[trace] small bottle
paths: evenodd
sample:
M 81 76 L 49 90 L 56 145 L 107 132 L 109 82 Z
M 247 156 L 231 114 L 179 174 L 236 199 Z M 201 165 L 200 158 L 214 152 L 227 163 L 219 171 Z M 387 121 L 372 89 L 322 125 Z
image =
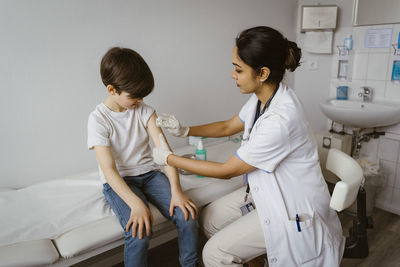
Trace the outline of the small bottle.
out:
M 397 48 L 400 49 L 400 31 L 399 33 L 399 40 L 397 42 Z
M 349 34 L 349 36 L 348 34 L 344 40 L 344 48 L 347 50 L 352 50 L 353 42 L 352 37 L 353 36 Z
M 348 86 L 338 86 L 337 89 L 337 95 L 336 99 L 339 100 L 347 100 L 348 98 Z
M 397 48 L 400 49 L 400 33 L 399 31 L 398 38 Z
M 392 77 L 391 78 L 392 82 L 399 83 L 400 79 L 400 61 L 398 60 L 394 60 L 393 63 L 392 73 Z
M 198 142 L 197 147 L 195 152 L 195 156 L 197 160 L 206 160 L 206 149 L 204 149 L 202 140 L 200 139 Z M 196 175 L 198 177 L 202 177 L 204 176 Z

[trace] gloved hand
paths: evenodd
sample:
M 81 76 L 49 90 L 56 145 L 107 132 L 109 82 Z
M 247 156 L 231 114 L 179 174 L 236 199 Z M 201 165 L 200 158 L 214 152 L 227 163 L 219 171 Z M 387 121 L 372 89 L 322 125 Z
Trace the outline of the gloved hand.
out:
M 163 135 L 161 133 L 159 134 L 160 146 L 158 147 L 154 147 L 153 150 L 152 155 L 153 153 L 153 159 L 156 164 L 166 166 L 164 165 L 168 165 L 167 162 L 167 157 L 171 154 L 173 154 L 170 150 L 165 140 Z
M 170 114 L 161 114 L 156 120 L 156 124 L 158 127 L 162 127 L 166 129 L 173 135 L 179 137 L 185 137 L 187 136 L 189 131 L 189 127 L 181 126 L 179 122 L 175 117 L 174 115 Z

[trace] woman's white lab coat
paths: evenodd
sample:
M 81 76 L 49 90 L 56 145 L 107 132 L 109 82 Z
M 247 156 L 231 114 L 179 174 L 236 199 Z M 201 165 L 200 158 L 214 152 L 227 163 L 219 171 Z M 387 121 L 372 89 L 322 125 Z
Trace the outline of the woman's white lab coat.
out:
M 239 114 L 239 118 L 245 123 L 245 127 L 242 145 L 236 153 L 239 158 L 258 169 L 248 174 L 248 180 L 252 194 L 263 229 L 269 265 L 274 266 L 339 266 L 342 257 L 344 246 L 341 224 L 335 211 L 329 207 L 330 195 L 320 169 L 316 143 L 304 114 L 303 108 L 294 91 L 281 83 L 279 88 L 268 109 L 256 122 L 252 128 L 258 99 L 254 94 L 243 107 Z M 299 222 L 296 221 L 296 215 L 299 215 Z

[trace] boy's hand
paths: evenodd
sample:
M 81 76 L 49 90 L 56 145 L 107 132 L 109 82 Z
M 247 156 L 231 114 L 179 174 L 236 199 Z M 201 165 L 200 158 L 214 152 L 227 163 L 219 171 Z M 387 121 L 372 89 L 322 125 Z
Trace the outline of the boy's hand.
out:
M 196 205 L 188 196 L 181 192 L 177 193 L 173 193 L 172 195 L 169 212 L 171 217 L 173 215 L 174 207 L 179 207 L 182 211 L 183 212 L 185 217 L 185 221 L 187 221 L 188 220 L 189 212 L 193 220 L 194 219 L 198 213 L 198 209 Z
M 161 114 L 156 120 L 156 124 L 158 127 L 162 127 L 166 129 L 173 135 L 179 137 L 185 137 L 187 136 L 189 131 L 189 127 L 181 126 L 179 122 L 175 117 L 174 115 L 170 114 Z
M 153 159 L 156 164 L 161 165 L 168 165 L 167 160 L 168 156 L 172 153 L 169 148 L 165 140 L 163 135 L 161 133 L 159 134 L 160 146 L 156 147 L 153 148 Z
M 154 219 L 150 210 L 143 202 L 138 202 L 140 203 L 134 203 L 136 204 L 131 207 L 131 212 L 130 217 L 125 227 L 125 231 L 129 231 L 130 227 L 132 227 L 132 237 L 134 238 L 136 237 L 136 233 L 138 233 L 138 238 L 142 240 L 144 231 L 145 230 L 147 236 L 150 236 L 151 228 Z

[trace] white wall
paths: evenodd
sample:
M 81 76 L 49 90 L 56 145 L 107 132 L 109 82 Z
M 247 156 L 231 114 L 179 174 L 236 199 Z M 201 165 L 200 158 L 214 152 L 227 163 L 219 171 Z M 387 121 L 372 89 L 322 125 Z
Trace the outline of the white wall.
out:
M 231 69 L 231 51 L 236 35 L 243 29 L 258 25 L 267 25 L 279 29 L 290 39 L 294 40 L 297 14 L 297 2 L 290 0 L 253 0 L 249 1 L 233 0 L 171 0 L 167 1 L 145 0 L 126 1 L 72 0 L 57 1 L 49 0 L 3 0 L 0 11 L 0 80 L 2 95 L 0 99 L 1 124 L 0 141 L 0 186 L 21 187 L 40 181 L 69 175 L 96 167 L 95 154 L 86 148 L 86 123 L 89 112 L 106 97 L 105 89 L 100 80 L 99 63 L 102 56 L 112 46 L 123 46 L 135 49 L 144 57 L 155 75 L 155 91 L 144 101 L 157 108 L 158 113 L 166 112 L 173 113 L 184 123 L 189 125 L 225 119 L 235 115 L 248 97 L 240 94 L 230 77 Z M 169 138 L 174 147 L 185 144 L 183 140 Z M 287 82 L 292 85 L 290 75 Z
M 319 103 L 329 97 L 330 80 L 332 63 L 332 54 L 315 54 L 306 52 L 303 48 L 302 68 L 295 72 L 295 85 L 296 93 L 302 101 L 305 107 L 306 113 L 314 130 L 318 131 L 326 129 L 326 117 L 320 112 Z M 337 45 L 342 45 L 344 40 L 337 36 L 341 36 L 340 32 L 347 27 L 351 27 L 353 1 L 349 0 L 324 0 L 320 1 L 308 0 L 299 0 L 299 15 L 301 10 L 301 5 L 315 5 L 319 4 L 324 5 L 337 5 L 339 9 L 338 15 L 337 28 L 334 33 L 334 38 L 333 51 L 334 53 Z M 305 33 L 300 33 L 299 22 L 296 31 L 298 44 L 302 46 L 304 41 Z M 318 66 L 318 70 L 309 70 L 307 67 L 307 63 L 311 61 L 317 62 Z

